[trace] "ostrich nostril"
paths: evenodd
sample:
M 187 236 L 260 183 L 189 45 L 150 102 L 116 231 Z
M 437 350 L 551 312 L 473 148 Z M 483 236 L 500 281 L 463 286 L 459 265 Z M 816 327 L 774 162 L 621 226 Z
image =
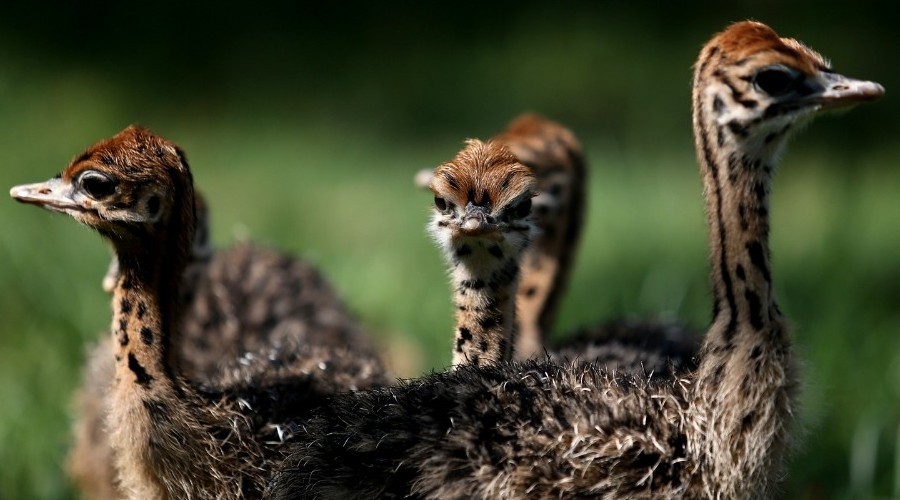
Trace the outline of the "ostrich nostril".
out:
M 40 194 L 50 194 L 51 190 L 49 188 L 43 187 L 45 188 L 41 188 L 38 192 Z

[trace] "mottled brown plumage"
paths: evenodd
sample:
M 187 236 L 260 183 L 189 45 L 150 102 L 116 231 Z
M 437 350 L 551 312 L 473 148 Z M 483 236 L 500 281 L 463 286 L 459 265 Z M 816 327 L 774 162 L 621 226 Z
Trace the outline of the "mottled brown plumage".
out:
M 797 381 L 788 332 L 772 295 L 768 251 L 768 182 L 791 125 L 825 110 L 879 97 L 884 91 L 878 84 L 848 79 L 830 71 L 819 56 L 792 39 L 782 39 L 760 22 L 735 23 L 706 44 L 696 66 L 693 97 L 695 137 L 708 207 L 714 304 L 713 321 L 705 337 L 696 369 L 667 380 L 614 373 L 602 365 L 530 361 L 481 367 L 466 366 L 394 387 L 335 397 L 298 431 L 296 448 L 271 488 L 275 497 L 370 498 L 375 496 L 437 498 L 548 498 L 571 497 L 630 498 L 751 498 L 772 496 L 779 480 L 794 418 Z
M 611 321 L 594 326 L 575 328 L 548 348 L 547 354 L 552 360 L 563 363 L 570 362 L 590 362 L 612 371 L 658 379 L 671 379 L 694 368 L 700 344 L 699 333 L 694 329 L 672 321 L 633 319 L 629 318 Z
M 117 483 L 114 457 L 110 446 L 105 422 L 106 400 L 115 371 L 114 359 L 110 354 L 114 349 L 110 335 L 105 335 L 102 339 L 89 345 L 85 352 L 85 365 L 82 370 L 82 380 L 74 395 L 73 408 L 73 441 L 66 460 L 66 471 L 82 498 L 97 500 L 110 500 L 122 498 Z M 209 218 L 208 207 L 203 196 L 197 191 L 195 197 L 196 225 L 191 261 L 184 273 L 181 295 L 183 304 L 188 304 L 193 295 L 196 281 L 205 271 L 212 253 L 211 242 L 209 238 Z M 114 252 L 102 283 L 103 290 L 112 295 L 119 278 L 119 262 Z M 191 356 L 187 356 L 183 361 L 185 369 L 197 373 Z M 186 335 L 182 347 L 193 346 L 190 335 Z M 206 352 L 205 358 L 222 359 L 215 353 Z
M 145 130 L 133 126 L 109 140 L 98 143 L 74 160 L 60 177 L 42 184 L 16 187 L 11 194 L 19 200 L 66 213 L 101 232 L 114 246 L 119 267 L 115 280 L 113 333 L 105 359 L 95 355 L 89 360 L 88 383 L 82 397 L 82 408 L 96 417 L 86 416 L 78 439 L 102 446 L 86 446 L 87 456 L 98 457 L 97 470 L 114 461 L 124 497 L 233 498 L 259 495 L 271 464 L 281 460 L 285 423 L 306 413 L 332 392 L 386 383 L 384 372 L 355 324 L 316 271 L 297 261 L 268 250 L 241 245 L 217 255 L 208 263 L 193 262 L 184 276 L 185 265 L 191 260 L 196 214 L 190 171 L 182 153 L 173 144 Z M 98 433 L 97 400 L 107 398 L 110 455 Z M 108 487 L 108 477 L 99 484 L 83 482 L 101 495 L 116 493 Z
M 209 261 L 196 260 L 189 266 L 184 279 L 181 355 L 182 368 L 187 378 L 205 387 L 226 388 L 247 374 L 247 364 L 259 364 L 268 377 L 305 373 L 309 374 L 315 391 L 323 394 L 387 384 L 390 380 L 367 335 L 344 307 L 338 296 L 316 270 L 303 262 L 269 249 L 242 244 L 215 253 Z M 84 497 L 97 499 L 121 497 L 114 488 L 115 472 L 104 423 L 104 397 L 108 391 L 114 370 L 112 339 L 106 338 L 90 347 L 75 405 L 75 437 L 66 468 Z M 288 352 L 294 344 L 305 346 L 295 353 Z

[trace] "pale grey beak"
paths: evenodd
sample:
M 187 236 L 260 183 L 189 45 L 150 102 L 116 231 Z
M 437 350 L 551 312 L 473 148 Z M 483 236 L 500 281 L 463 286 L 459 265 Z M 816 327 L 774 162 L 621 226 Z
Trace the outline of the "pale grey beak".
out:
M 825 89 L 811 98 L 823 105 L 823 108 L 837 108 L 849 106 L 861 102 L 870 101 L 880 98 L 885 92 L 884 87 L 876 82 L 852 79 L 836 73 L 821 73 L 822 82 Z
M 498 227 L 490 218 L 488 210 L 484 207 L 470 203 L 466 207 L 462 219 L 463 221 L 459 230 L 463 235 L 472 236 L 477 236 L 496 231 Z
M 64 212 L 71 210 L 83 211 L 83 207 L 72 199 L 72 186 L 58 178 L 54 178 L 45 182 L 15 186 L 10 191 L 11 197 L 22 203 L 37 205 L 53 211 Z

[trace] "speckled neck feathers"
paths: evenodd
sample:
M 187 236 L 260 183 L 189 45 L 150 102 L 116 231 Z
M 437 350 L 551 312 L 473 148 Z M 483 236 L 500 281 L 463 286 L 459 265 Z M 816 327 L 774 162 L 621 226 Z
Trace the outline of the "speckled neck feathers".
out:
M 511 358 L 516 333 L 515 298 L 521 254 L 532 239 L 533 226 L 529 218 L 534 181 L 530 172 L 501 143 L 470 140 L 454 160 L 438 167 L 432 185 L 435 196 L 435 213 L 428 228 L 443 251 L 451 269 L 456 317 L 456 325 L 453 355 L 453 364 L 471 363 L 475 365 L 493 363 Z

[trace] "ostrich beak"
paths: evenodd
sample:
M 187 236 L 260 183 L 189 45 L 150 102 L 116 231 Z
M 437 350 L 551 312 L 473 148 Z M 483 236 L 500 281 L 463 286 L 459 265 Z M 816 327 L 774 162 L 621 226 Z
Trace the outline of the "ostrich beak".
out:
M 15 186 L 10 191 L 11 197 L 22 203 L 37 205 L 52 211 L 67 213 L 71 210 L 80 211 L 85 209 L 72 198 L 73 192 L 71 184 L 64 182 L 59 178 L 54 178 L 45 182 Z
M 884 87 L 876 82 L 852 79 L 836 73 L 828 73 L 822 72 L 820 76 L 820 82 L 823 86 L 821 91 L 808 97 L 811 101 L 822 105 L 822 109 L 831 109 L 848 107 L 858 103 L 878 99 L 885 93 Z
M 460 234 L 466 236 L 480 236 L 495 232 L 499 229 L 490 216 L 487 208 L 470 202 L 466 207 L 465 212 L 462 217 L 462 223 L 459 229 Z

